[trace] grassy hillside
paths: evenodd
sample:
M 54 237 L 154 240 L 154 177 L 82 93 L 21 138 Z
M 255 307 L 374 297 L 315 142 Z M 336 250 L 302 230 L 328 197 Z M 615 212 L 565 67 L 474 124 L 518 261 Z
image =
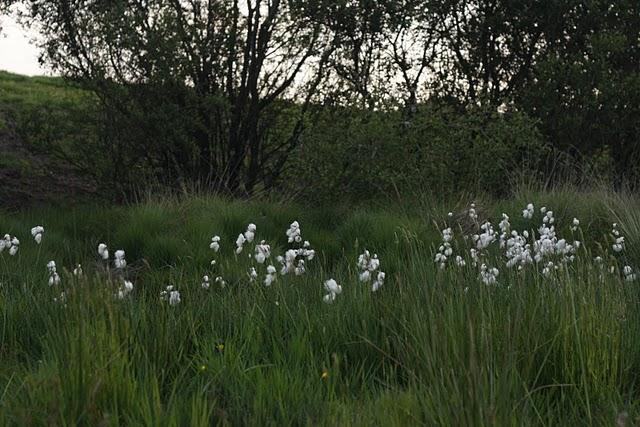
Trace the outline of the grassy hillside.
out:
M 20 238 L 19 250 L 13 257 L 7 247 L 0 255 L 0 424 L 161 425 L 262 424 L 363 425 L 606 425 L 640 416 L 637 382 L 640 373 L 638 281 L 624 280 L 638 270 L 638 200 L 602 193 L 559 192 L 546 194 L 524 194 L 513 200 L 475 203 L 476 219 L 470 217 L 468 204 L 441 206 L 425 201 L 405 212 L 398 208 L 373 210 L 321 209 L 261 202 L 233 202 L 204 198 L 152 201 L 133 206 L 35 210 L 0 215 L 0 231 Z M 553 211 L 558 238 L 583 242 L 573 255 L 554 252 L 540 262 L 509 269 L 498 239 L 480 251 L 481 264 L 500 269 L 495 283 L 484 284 L 481 265 L 474 266 L 469 250 L 481 223 L 490 219 L 498 235 L 502 212 L 509 214 L 511 230 L 530 230 L 530 242 L 539 237 L 542 205 Z M 288 243 L 285 231 L 295 219 L 299 221 L 303 240 L 308 240 L 317 255 L 305 263 L 306 274 L 278 274 L 270 287 L 263 284 L 268 263 L 281 270 L 276 256 L 303 243 Z M 372 293 L 372 282 L 359 282 L 358 256 L 366 249 L 377 254 L 386 276 L 382 287 Z M 453 228 L 452 253 L 443 270 L 434 261 L 445 227 Z M 257 227 L 254 240 L 236 254 L 236 238 L 253 222 Z M 271 255 L 263 265 L 254 258 L 256 244 L 264 238 L 271 246 Z M 624 252 L 612 251 L 612 222 L 626 238 Z M 333 277 L 342 288 L 333 301 L 323 283 Z M 114 269 L 114 255 L 119 248 L 125 250 L 127 267 Z M 37 244 L 28 231 L 37 224 L 45 227 L 41 244 Z M 109 260 L 103 261 L 96 250 L 100 242 L 108 244 Z M 532 219 L 523 218 L 522 211 L 529 202 L 536 203 Z M 209 247 L 214 235 L 221 236 L 219 253 Z M 542 270 L 551 260 L 558 267 L 547 274 Z M 59 284 L 47 263 L 55 260 Z M 250 267 L 257 268 L 257 281 L 250 281 Z M 459 254 L 467 262 L 463 268 L 453 258 Z M 79 262 L 84 274 L 72 274 Z M 602 256 L 602 268 L 592 259 Z M 574 216 L 581 222 L 572 231 Z M 209 275 L 209 289 L 201 285 Z
M 72 199 L 79 193 L 91 192 L 92 184 L 89 176 L 81 177 L 75 153 L 77 147 L 96 139 L 92 98 L 84 91 L 59 78 L 39 77 L 27 77 L 0 71 L 0 178 L 4 184 L 0 190 L 0 206 L 15 207 L 25 203 L 60 201 Z

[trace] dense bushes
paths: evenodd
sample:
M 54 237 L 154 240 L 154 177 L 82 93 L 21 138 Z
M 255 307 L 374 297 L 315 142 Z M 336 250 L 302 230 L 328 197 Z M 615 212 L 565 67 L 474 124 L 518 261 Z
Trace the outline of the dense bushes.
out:
M 549 151 L 539 136 L 534 122 L 521 114 L 501 114 L 479 109 L 459 112 L 449 109 L 432 108 L 424 106 L 409 121 L 398 112 L 362 114 L 345 110 L 334 110 L 323 115 L 316 126 L 308 130 L 284 180 L 285 184 L 296 188 L 301 195 L 327 201 L 377 199 L 389 197 L 398 193 L 410 196 L 419 193 L 430 193 L 436 195 L 448 195 L 459 191 L 488 192 L 498 195 L 509 192 L 510 181 L 516 174 L 539 166 Z

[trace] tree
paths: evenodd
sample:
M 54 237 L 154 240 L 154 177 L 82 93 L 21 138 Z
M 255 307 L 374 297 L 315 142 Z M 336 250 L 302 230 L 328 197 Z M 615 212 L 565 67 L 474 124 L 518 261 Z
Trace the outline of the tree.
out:
M 598 158 L 609 163 L 607 173 L 632 180 L 640 177 L 638 144 L 640 140 L 640 27 L 640 4 L 633 0 L 614 2 L 596 0 L 586 3 L 576 4 L 566 16 L 567 29 L 562 38 L 550 48 L 550 54 L 535 64 L 533 71 L 533 77 L 517 96 L 517 104 L 530 115 L 539 119 L 542 134 L 561 150 L 578 155 Z
M 290 0 L 136 0 L 132 1 L 37 0 L 28 2 L 29 10 L 22 18 L 26 21 L 38 21 L 44 37 L 43 58 L 57 71 L 68 77 L 82 82 L 98 95 L 110 125 L 105 137 L 105 146 L 111 147 L 119 177 L 131 170 L 147 170 L 167 181 L 193 180 L 233 192 L 252 192 L 260 181 L 274 180 L 266 174 L 278 175 L 288 153 L 298 142 L 306 111 L 324 71 L 330 49 L 324 25 L 309 12 L 315 7 L 313 3 Z M 273 116 L 287 106 L 296 119 L 288 128 L 288 137 L 279 129 L 280 140 L 270 139 L 274 132 Z
M 438 27 L 445 45 L 439 57 L 435 92 L 454 96 L 468 103 L 488 103 L 496 106 L 506 101 L 530 78 L 533 65 L 544 56 L 563 34 L 564 19 L 572 3 L 547 0 L 536 2 L 524 2 L 517 0 L 453 0 L 440 3 L 438 14 L 440 20 Z

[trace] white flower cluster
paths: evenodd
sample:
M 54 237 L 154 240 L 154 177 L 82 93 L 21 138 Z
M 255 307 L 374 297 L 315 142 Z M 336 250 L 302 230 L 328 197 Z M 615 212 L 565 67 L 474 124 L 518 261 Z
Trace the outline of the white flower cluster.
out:
M 277 271 L 275 267 L 273 265 L 269 265 L 267 268 L 267 273 L 265 277 L 264 284 L 265 286 L 269 287 L 276 279 L 276 275 Z
M 128 280 L 124 279 L 123 278 L 122 283 L 116 294 L 117 299 L 123 299 L 133 291 L 134 287 L 132 282 Z
M 36 226 L 31 229 L 31 234 L 37 244 L 41 243 L 44 232 L 44 228 L 41 226 Z
M 262 264 L 270 257 L 271 253 L 271 249 L 270 245 L 266 244 L 265 240 L 262 240 L 255 248 L 255 260 L 260 264 Z
M 174 306 L 180 303 L 181 301 L 180 295 L 179 291 L 174 289 L 174 286 L 170 285 L 168 286 L 167 286 L 165 290 L 160 293 L 160 299 L 166 301 L 168 301 L 171 306 Z
M 109 258 L 109 253 L 107 245 L 103 243 L 100 243 L 98 246 L 98 253 L 100 257 L 104 260 L 108 260 Z
M 287 229 L 286 234 L 288 241 L 288 243 L 294 243 L 294 242 L 298 243 L 302 242 L 301 231 L 298 221 L 293 221 L 290 225 L 289 229 Z
M 572 223 L 571 230 L 572 232 L 576 232 L 577 231 L 579 226 L 580 226 L 580 221 L 576 218 L 574 216 Z
M 622 252 L 625 248 L 625 237 L 621 235 L 621 234 L 618 228 L 618 224 L 614 223 L 612 227 L 612 231 L 611 233 L 613 237 L 614 241 L 612 248 L 614 252 L 618 253 Z
M 637 274 L 633 272 L 633 268 L 627 265 L 623 268 L 623 272 L 625 280 L 629 282 L 635 281 L 637 278 Z
M 445 229 L 441 231 L 442 237 L 442 243 L 439 247 L 434 259 L 434 262 L 439 264 L 439 268 L 443 270 L 446 266 L 446 263 L 449 257 L 451 257 L 453 253 L 451 242 L 453 239 L 453 232 L 450 227 Z
M 330 303 L 334 302 L 338 294 L 342 293 L 342 288 L 334 279 L 330 279 L 324 282 L 324 287 L 327 293 L 323 298 L 324 303 Z
M 243 250 L 243 245 L 248 242 L 249 243 L 253 242 L 257 228 L 255 224 L 251 223 L 247 226 L 247 230 L 243 233 L 239 234 L 236 240 L 236 254 L 240 254 Z
M 249 280 L 250 282 L 254 282 L 257 280 L 258 276 L 258 275 L 257 271 L 255 267 L 250 267 L 248 274 L 249 276 Z
M 476 245 L 477 250 L 480 251 L 488 247 L 492 243 L 496 240 L 496 234 L 491 223 L 487 221 L 481 225 L 482 234 L 478 234 L 471 236 Z
M 372 284 L 372 292 L 376 292 L 384 283 L 386 275 L 383 271 L 379 271 L 380 265 L 380 261 L 376 253 L 372 255 L 366 250 L 358 256 L 357 266 L 359 271 L 359 280 L 362 282 L 369 282 L 377 271 L 375 278 Z
M 478 217 L 477 210 L 476 212 L 476 207 L 475 203 L 473 203 L 470 205 L 470 209 L 468 211 L 468 215 L 474 222 L 477 221 Z
M 114 255 L 115 256 L 114 261 L 114 265 L 116 269 L 122 269 L 126 267 L 127 263 L 125 259 L 125 254 L 124 250 L 117 250 Z
M 523 218 L 528 219 L 532 219 L 534 214 L 534 205 L 530 203 L 529 203 L 526 208 L 522 211 L 522 214 Z
M 16 236 L 12 237 L 8 234 L 5 234 L 3 239 L 0 240 L 0 254 L 6 248 L 11 256 L 15 256 L 19 249 L 20 242 Z
M 520 235 L 516 230 L 512 230 L 509 238 L 505 241 L 506 250 L 505 254 L 507 259 L 506 267 L 511 268 L 517 265 L 520 270 L 527 264 L 533 263 L 531 252 L 531 245 L 527 241 L 529 234 L 526 230 Z
M 210 280 L 208 275 L 204 275 L 202 280 L 201 287 L 206 290 L 208 290 L 210 287 Z
M 548 211 L 544 206 L 540 211 L 545 214 L 543 218 L 543 223 L 538 230 L 539 238 L 533 242 L 533 257 L 536 263 L 540 263 L 551 257 L 559 258 L 559 263 L 564 264 L 574 261 L 576 251 L 581 247 L 581 241 L 575 241 L 571 244 L 565 239 L 558 239 L 555 228 L 552 224 L 556 221 L 552 211 Z M 548 261 L 543 269 L 543 275 L 548 276 L 553 269 L 557 269 L 552 261 Z M 574 218 L 573 225 L 578 220 Z
M 56 265 L 55 261 L 52 260 L 47 263 L 47 269 L 49 274 L 48 285 L 50 286 L 59 285 L 60 283 L 60 277 L 57 271 Z
M 487 285 L 491 285 L 497 283 L 497 278 L 499 274 L 499 270 L 495 267 L 491 268 L 487 266 L 487 265 L 483 263 L 480 269 L 480 277 L 483 283 Z
M 212 237 L 210 245 L 210 249 L 214 250 L 214 252 L 218 252 L 220 248 L 220 236 L 216 235 L 217 236 Z
M 543 218 L 543 223 L 551 225 L 554 224 L 555 220 L 554 216 L 553 211 L 547 211 L 545 207 L 544 206 L 541 210 L 541 213 L 543 209 L 545 214 L 545 215 Z
M 489 248 L 498 240 L 500 248 L 504 250 L 507 268 L 516 268 L 521 271 L 525 266 L 536 264 L 541 266 L 543 275 L 550 276 L 552 272 L 575 260 L 576 254 L 581 245 L 580 241 L 576 240 L 571 243 L 557 236 L 554 224 L 555 220 L 554 213 L 543 206 L 540 211 L 543 215 L 541 225 L 535 234 L 525 230 L 520 232 L 512 229 L 509 216 L 503 213 L 499 223 L 500 235 L 498 239 L 491 222 L 487 221 L 479 225 L 480 233 L 463 237 L 472 242 L 472 246 L 469 250 L 471 262 L 474 267 L 479 267 L 479 276 L 482 282 L 489 284 L 497 283 L 499 271 L 496 267 L 489 267 L 490 262 L 486 261 L 490 255 Z M 453 255 L 453 233 L 450 227 L 442 230 L 442 242 L 434 258 L 440 269 L 445 268 L 447 262 Z M 533 219 L 534 211 L 534 205 L 530 202 L 522 212 L 525 219 Z M 466 263 L 465 259 L 457 255 L 455 259 L 458 267 L 464 267 Z M 571 231 L 577 231 L 580 224 L 579 219 L 573 218 Z M 619 233 L 614 226 L 614 237 L 620 238 Z M 475 205 L 468 211 L 475 215 Z M 624 240 L 617 240 L 616 244 L 623 244 Z
M 285 252 L 285 256 L 278 256 L 276 259 L 281 265 L 280 275 L 285 275 L 291 272 L 298 276 L 304 274 L 306 271 L 305 262 L 312 260 L 315 256 L 315 250 L 311 249 L 309 241 L 304 241 L 302 248 L 296 249 L 290 249 Z

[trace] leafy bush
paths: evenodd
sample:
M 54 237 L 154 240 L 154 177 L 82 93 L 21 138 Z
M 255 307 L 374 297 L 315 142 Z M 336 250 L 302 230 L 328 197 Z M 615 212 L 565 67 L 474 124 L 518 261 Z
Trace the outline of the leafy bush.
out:
M 510 192 L 509 177 L 516 172 L 540 163 L 547 151 L 532 121 L 522 114 L 501 114 L 484 110 L 474 110 L 461 113 L 446 109 L 438 109 L 424 106 L 412 120 L 405 120 L 399 112 L 365 114 L 349 111 L 335 110 L 322 116 L 318 124 L 308 130 L 301 145 L 295 154 L 292 166 L 303 166 L 306 173 L 300 174 L 298 167 L 291 167 L 289 175 L 284 180 L 286 185 L 315 200 L 364 200 L 398 193 L 402 194 L 429 193 L 442 196 L 463 191 L 477 192 L 486 191 L 498 196 Z

